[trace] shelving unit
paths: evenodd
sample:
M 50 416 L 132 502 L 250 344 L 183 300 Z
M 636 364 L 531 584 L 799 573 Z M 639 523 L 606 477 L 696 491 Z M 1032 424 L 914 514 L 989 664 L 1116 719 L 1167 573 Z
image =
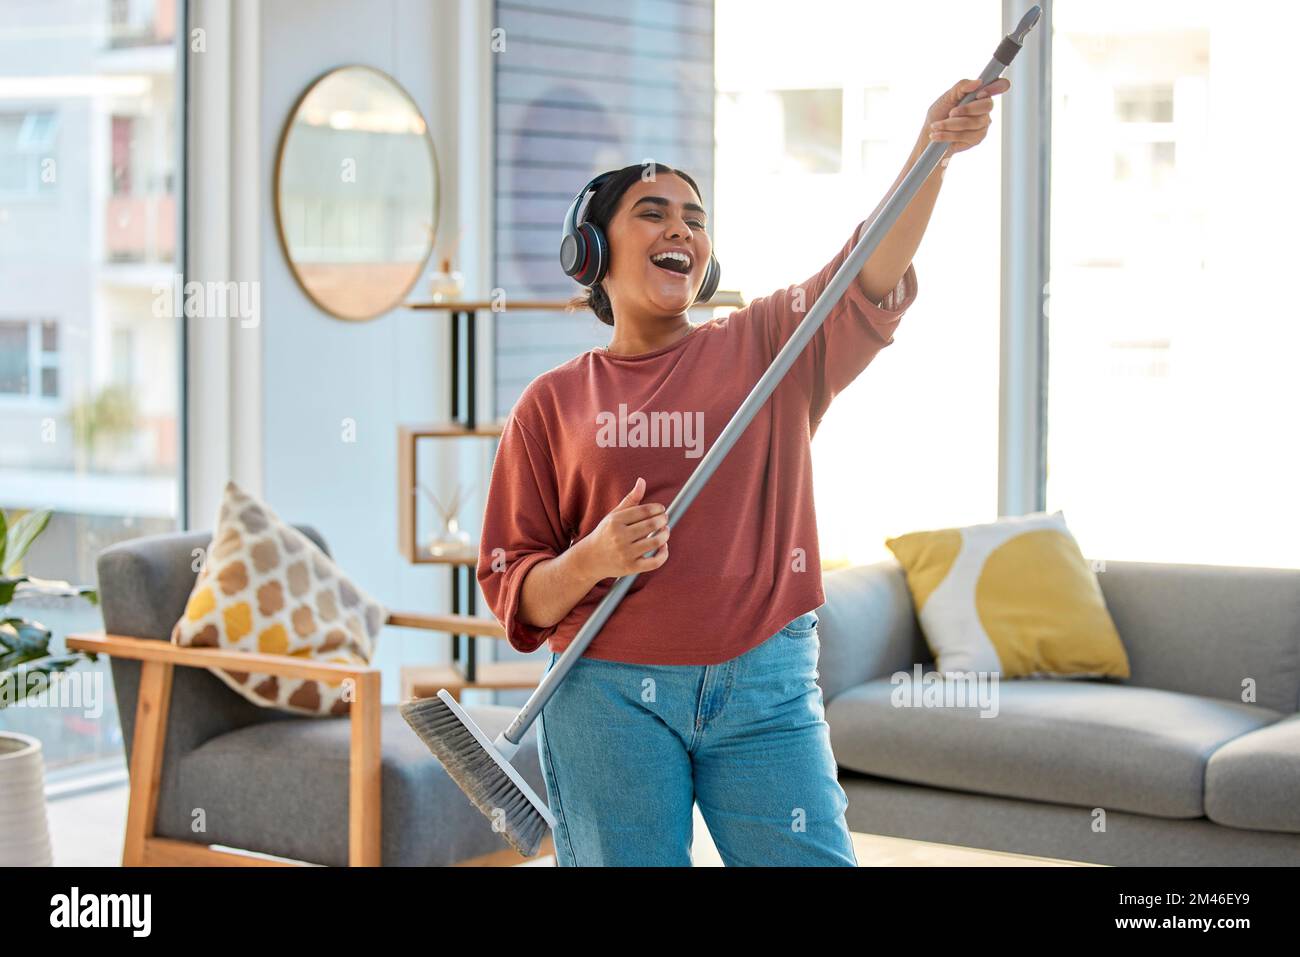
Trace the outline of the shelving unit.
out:
M 436 556 L 427 553 L 418 542 L 418 497 L 416 452 L 419 441 L 425 439 L 499 438 L 505 424 L 502 419 L 470 428 L 456 422 L 434 423 L 398 426 L 399 510 L 399 547 L 401 555 L 411 564 L 456 564 L 460 559 Z M 477 550 L 463 557 L 473 563 L 477 558 Z

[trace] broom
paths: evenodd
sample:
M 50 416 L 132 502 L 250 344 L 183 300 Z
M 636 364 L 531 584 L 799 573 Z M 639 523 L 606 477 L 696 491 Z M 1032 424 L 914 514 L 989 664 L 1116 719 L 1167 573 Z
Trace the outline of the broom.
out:
M 619 578 L 539 684 L 511 724 L 491 742 L 445 688 L 436 697 L 411 700 L 400 705 L 401 714 L 472 802 L 492 820 L 492 827 L 526 858 L 536 854 L 547 827 L 555 828 L 555 816 L 511 764 L 526 731 L 629 590 L 639 572 Z M 938 140 L 930 144 L 880 210 L 806 316 L 746 398 L 665 512 L 669 527 L 673 528 L 767 399 L 907 205 L 941 160 L 948 144 Z M 981 75 L 980 89 L 997 79 L 1022 48 L 1025 37 L 1041 16 L 1041 8 L 1034 4 L 1011 33 L 1005 36 Z M 964 96 L 959 105 L 969 102 L 979 91 L 979 87 Z

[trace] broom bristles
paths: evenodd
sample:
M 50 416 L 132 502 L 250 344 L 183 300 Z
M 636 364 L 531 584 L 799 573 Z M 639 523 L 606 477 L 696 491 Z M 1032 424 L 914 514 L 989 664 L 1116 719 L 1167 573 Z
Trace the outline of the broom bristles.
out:
M 493 830 L 499 832 L 524 857 L 535 856 L 547 829 L 554 826 L 554 820 L 545 806 L 509 762 L 496 749 L 444 689 L 435 697 L 410 700 L 399 705 L 402 716 L 440 762 L 450 777 L 480 811 L 492 821 Z

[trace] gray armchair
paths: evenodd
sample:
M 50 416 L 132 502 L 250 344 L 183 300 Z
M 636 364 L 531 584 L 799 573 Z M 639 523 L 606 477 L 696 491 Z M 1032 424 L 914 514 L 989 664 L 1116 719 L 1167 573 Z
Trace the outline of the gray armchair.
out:
M 172 627 L 182 614 L 195 580 L 191 555 L 211 541 L 210 531 L 137 538 L 105 549 L 96 560 L 105 634 L 69 636 L 68 647 L 109 654 L 131 781 L 123 865 L 243 865 L 247 864 L 392 865 L 510 864 L 522 861 L 450 778 L 393 705 L 381 705 L 379 670 L 288 657 L 175 646 L 169 641 Z M 206 669 L 211 666 L 273 674 L 355 679 L 357 693 L 348 718 L 308 718 L 253 705 Z M 499 626 L 459 615 L 390 614 L 387 624 L 445 632 L 499 636 Z M 494 736 L 514 718 L 516 708 L 473 705 L 467 709 L 487 734 Z M 531 728 L 515 764 L 538 793 L 545 793 Z M 317 530 L 299 524 L 298 528 L 329 554 Z

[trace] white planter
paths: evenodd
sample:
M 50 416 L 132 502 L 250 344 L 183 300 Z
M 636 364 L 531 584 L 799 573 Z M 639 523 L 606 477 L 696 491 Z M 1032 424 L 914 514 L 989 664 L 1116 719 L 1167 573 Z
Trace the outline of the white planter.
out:
M 48 831 L 44 785 L 42 746 L 38 739 L 21 733 L 0 731 L 0 867 L 29 866 L 51 866 L 52 857 Z

